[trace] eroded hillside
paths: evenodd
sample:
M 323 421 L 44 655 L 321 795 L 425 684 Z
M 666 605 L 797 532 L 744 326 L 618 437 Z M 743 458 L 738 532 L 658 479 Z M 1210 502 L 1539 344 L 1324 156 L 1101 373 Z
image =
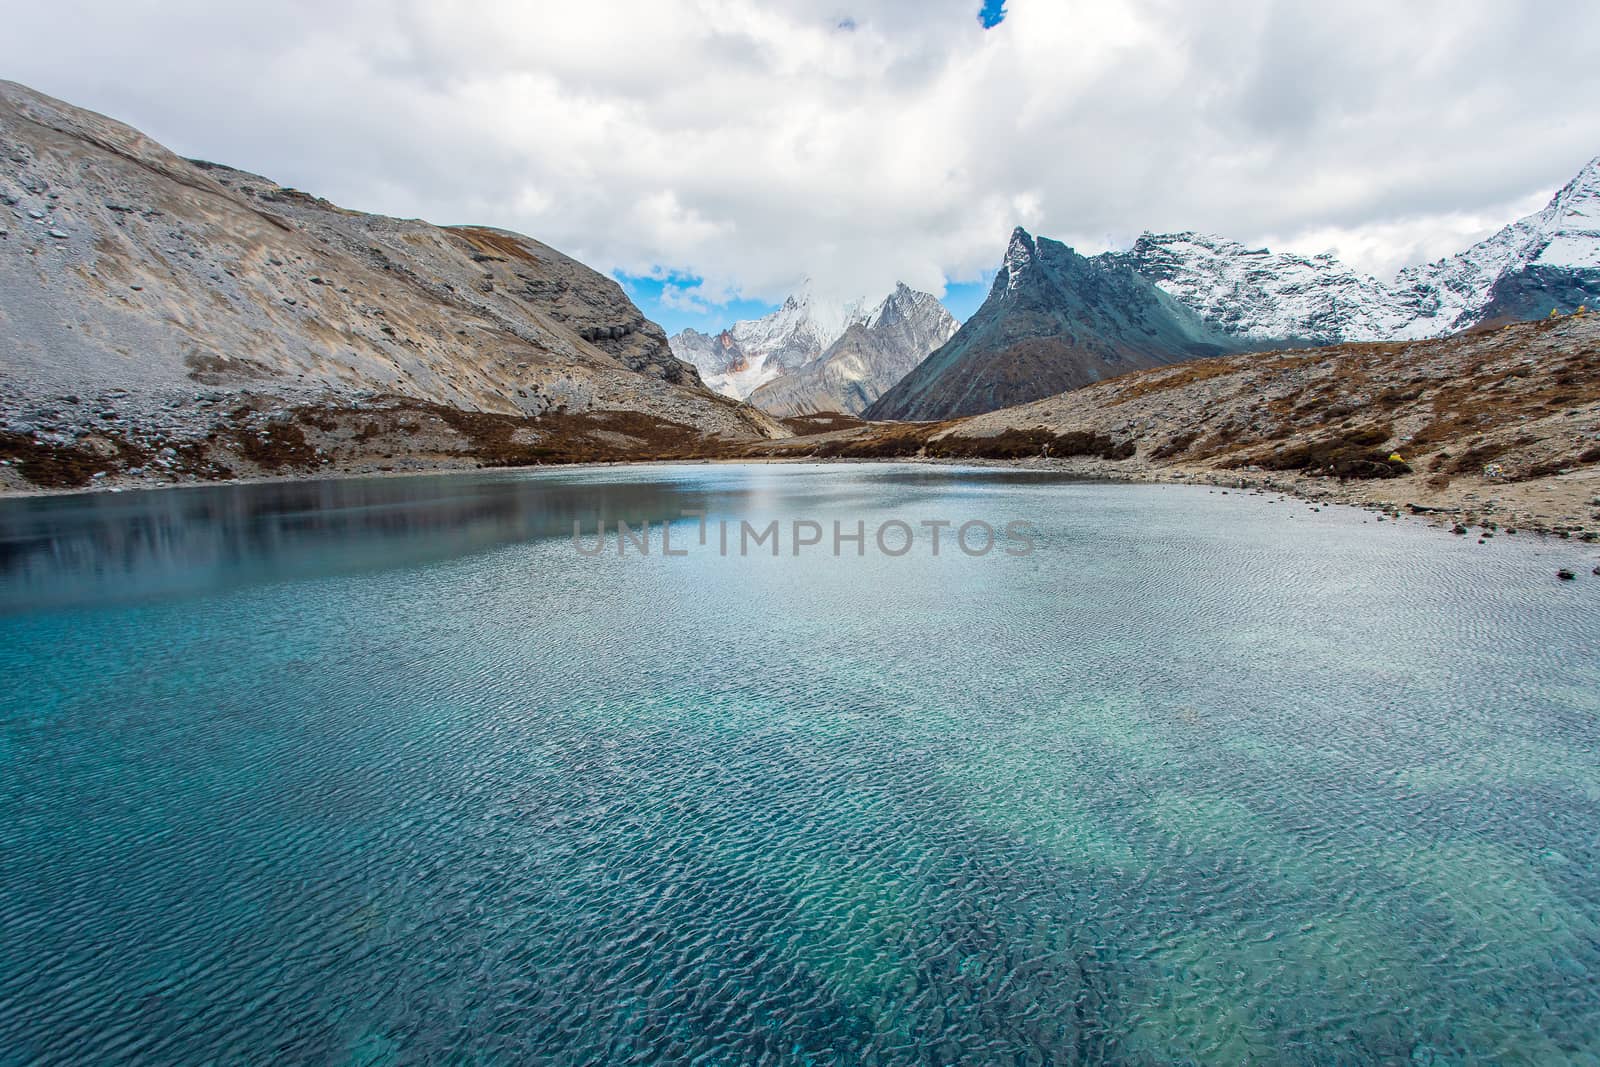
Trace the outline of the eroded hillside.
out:
M 694 369 L 672 357 L 665 335 L 628 300 L 616 282 L 530 238 L 488 228 L 439 226 L 354 212 L 251 174 L 178 157 L 132 128 L 7 82 L 0 85 L 0 415 L 7 454 L 59 452 L 108 476 L 134 468 L 161 479 L 278 472 L 250 458 L 263 428 L 294 422 L 292 413 L 316 408 L 335 421 L 389 397 L 396 402 L 523 419 L 584 415 L 595 425 L 641 416 L 680 430 L 683 447 L 705 438 L 740 440 L 784 433 L 774 421 L 704 389 Z M 337 466 L 326 451 L 311 466 Z

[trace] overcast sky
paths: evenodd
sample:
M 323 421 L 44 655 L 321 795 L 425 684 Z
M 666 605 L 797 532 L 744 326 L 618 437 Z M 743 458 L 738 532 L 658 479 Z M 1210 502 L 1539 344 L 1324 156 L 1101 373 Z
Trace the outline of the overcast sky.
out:
M 1 75 L 129 122 L 180 152 L 243 167 L 358 209 L 519 229 L 623 277 L 658 321 L 709 326 L 777 299 L 809 274 L 824 295 L 885 291 L 896 279 L 939 293 L 949 284 L 958 312 L 969 312 L 1015 224 L 1091 251 L 1128 244 L 1141 230 L 1198 229 L 1306 253 L 1330 250 L 1377 275 L 1452 252 L 1540 205 L 1600 148 L 1600 3 L 1479 0 L 1319 3 L 1008 0 L 1003 20 L 979 19 L 980 0 L 667 0 L 559 2 L 296 0 L 239 5 L 208 0 L 53 0 L 10 6 L 0 44 Z

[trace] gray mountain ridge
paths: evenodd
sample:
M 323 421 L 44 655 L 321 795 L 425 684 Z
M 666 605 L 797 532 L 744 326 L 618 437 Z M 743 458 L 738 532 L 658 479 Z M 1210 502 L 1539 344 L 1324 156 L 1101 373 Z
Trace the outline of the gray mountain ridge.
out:
M 1481 327 L 1540 317 L 1600 302 L 1600 162 L 1594 158 L 1537 213 L 1516 221 L 1458 255 L 1404 270 L 1389 284 L 1347 267 L 1330 254 L 1278 253 L 1195 232 L 1141 235 L 1131 248 L 1083 258 L 1055 241 L 1016 232 L 987 301 L 959 333 L 865 412 L 871 418 L 941 419 L 1029 401 L 1142 367 L 1225 352 L 1433 338 Z

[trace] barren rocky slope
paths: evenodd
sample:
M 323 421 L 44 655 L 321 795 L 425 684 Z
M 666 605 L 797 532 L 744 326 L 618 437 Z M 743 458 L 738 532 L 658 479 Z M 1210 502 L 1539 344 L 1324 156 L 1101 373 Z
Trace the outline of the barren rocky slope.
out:
M 23 459 L 59 451 L 58 486 L 132 470 L 157 480 L 314 470 L 385 458 L 356 437 L 368 429 L 367 408 L 406 407 L 524 419 L 520 441 L 557 451 L 591 445 L 597 454 L 696 443 L 703 437 L 742 440 L 785 433 L 772 419 L 710 392 L 612 280 L 529 238 L 494 229 L 438 226 L 353 212 L 248 173 L 180 158 L 131 128 L 11 83 L 0 82 L 0 451 L 14 461 L 0 471 L 0 486 L 33 482 L 15 475 Z M 452 431 L 417 446 L 472 462 L 477 439 Z M 619 425 L 642 420 L 652 428 L 643 438 Z M 322 432 L 301 419 L 309 414 L 333 428 Z M 401 431 L 390 454 L 411 451 Z
M 1459 519 L 1550 530 L 1591 539 L 1600 536 L 1600 316 L 1592 312 L 1426 341 L 1358 344 L 1212 358 L 1136 372 L 1024 405 L 945 422 L 857 424 L 748 450 L 773 456 L 982 458 L 1053 464 L 1096 476 L 1166 480 L 1202 478 L 1230 485 L 1260 485 L 1325 498 L 1433 512 Z

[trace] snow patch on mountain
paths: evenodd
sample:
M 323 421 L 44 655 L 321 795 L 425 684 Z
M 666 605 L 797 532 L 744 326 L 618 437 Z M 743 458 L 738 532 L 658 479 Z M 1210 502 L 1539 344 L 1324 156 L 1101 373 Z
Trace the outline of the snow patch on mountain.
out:
M 1015 290 L 1021 283 L 1027 269 L 1034 260 L 1035 248 L 1030 235 L 1019 226 L 1012 233 L 1005 255 L 1002 268 L 1007 278 L 1006 287 L 1008 291 Z
M 1143 234 L 1126 253 L 1107 253 L 1104 258 L 1127 265 L 1219 329 L 1250 340 L 1293 339 L 1324 343 L 1360 336 L 1375 336 L 1403 325 L 1407 317 L 1393 310 L 1387 288 L 1375 279 L 1345 266 L 1330 254 L 1310 256 L 1248 248 L 1238 242 L 1191 232 L 1172 234 Z
M 797 293 L 790 295 L 778 309 L 761 318 L 738 321 L 715 336 L 688 328 L 668 339 L 674 355 L 697 366 L 707 386 L 742 401 L 762 385 L 813 360 L 842 335 L 852 323 L 865 319 L 860 310 L 865 301 L 860 299 L 837 304 L 816 299 L 809 279 Z
M 861 413 L 956 333 L 959 324 L 936 297 L 901 284 L 871 311 L 850 324 L 842 335 L 815 359 L 798 369 L 781 375 L 751 393 L 747 401 L 772 415 L 786 416 L 825 412 Z

